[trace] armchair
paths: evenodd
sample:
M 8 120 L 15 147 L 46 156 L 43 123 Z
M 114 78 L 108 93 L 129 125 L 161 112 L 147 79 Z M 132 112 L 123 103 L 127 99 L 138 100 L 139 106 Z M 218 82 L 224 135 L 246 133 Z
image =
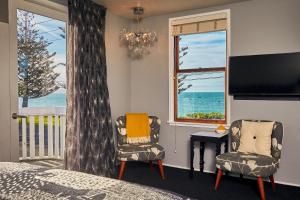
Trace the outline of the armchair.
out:
M 117 139 L 117 159 L 121 162 L 119 172 L 118 179 L 122 179 L 124 172 L 126 162 L 131 161 L 149 161 L 151 167 L 152 165 L 152 161 L 156 161 L 159 167 L 161 178 L 165 180 L 165 177 L 162 162 L 165 156 L 165 152 L 163 147 L 158 144 L 159 138 L 159 133 L 161 121 L 155 116 L 149 116 L 149 122 L 151 131 L 150 136 L 150 143 L 141 143 L 131 144 L 127 143 L 126 124 L 126 116 L 121 116 L 116 119 Z
M 232 123 L 229 131 L 229 135 L 231 138 L 231 152 L 220 155 L 216 157 L 216 166 L 218 170 L 215 186 L 216 191 L 219 186 L 223 171 L 235 173 L 243 175 L 252 176 L 257 178 L 261 199 L 264 200 L 266 199 L 264 189 L 263 178 L 269 177 L 273 190 L 275 190 L 275 184 L 273 175 L 279 167 L 279 163 L 281 155 L 282 144 L 283 134 L 283 127 L 282 123 L 278 122 L 274 122 L 271 138 L 271 156 L 261 155 L 251 153 L 247 153 L 237 152 L 240 145 L 241 132 L 242 124 L 242 120 L 237 120 Z M 256 122 L 258 120 L 250 120 Z M 263 122 L 268 122 L 266 121 L 260 121 Z

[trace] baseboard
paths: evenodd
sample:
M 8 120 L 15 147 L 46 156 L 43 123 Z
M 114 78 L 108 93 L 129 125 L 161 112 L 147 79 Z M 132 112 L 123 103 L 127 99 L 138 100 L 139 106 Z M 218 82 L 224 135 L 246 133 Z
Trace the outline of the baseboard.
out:
M 190 168 L 186 167 L 184 167 L 176 165 L 172 165 L 164 163 L 162 164 L 165 166 L 176 168 L 188 170 L 190 170 Z M 205 170 L 204 168 L 204 172 L 207 173 L 216 173 L 214 172 L 209 170 Z M 200 169 L 194 169 L 194 171 L 200 171 Z
M 300 185 L 298 184 L 286 182 L 280 181 L 276 181 L 276 180 L 275 178 L 275 183 L 278 183 L 284 185 L 292 186 L 296 187 L 300 187 Z
M 275 180 L 276 183 L 279 184 L 291 186 L 298 187 L 300 187 L 300 184 L 291 183 L 282 181 L 277 181 Z M 191 168 L 179 166 L 177 165 L 173 165 L 164 163 L 163 165 L 166 166 L 176 168 L 187 170 L 191 170 L 189 169 Z M 215 173 L 215 172 L 208 170 L 204 170 L 205 173 Z M 231 174 L 230 176 L 236 177 L 240 177 L 237 175 L 236 176 Z M 255 178 L 248 177 L 244 177 L 249 179 L 253 179 Z M 194 169 L 194 171 L 201 171 L 198 169 Z

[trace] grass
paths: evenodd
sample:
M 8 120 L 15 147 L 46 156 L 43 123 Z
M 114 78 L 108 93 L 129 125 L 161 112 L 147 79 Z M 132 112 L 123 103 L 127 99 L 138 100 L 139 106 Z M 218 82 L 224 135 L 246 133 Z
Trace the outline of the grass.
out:
M 186 118 L 199 119 L 205 119 L 209 120 L 207 119 L 214 120 L 221 120 L 225 118 L 224 114 L 223 114 L 219 112 L 214 112 L 206 113 L 202 112 L 198 112 L 196 113 L 188 114 L 187 113 Z

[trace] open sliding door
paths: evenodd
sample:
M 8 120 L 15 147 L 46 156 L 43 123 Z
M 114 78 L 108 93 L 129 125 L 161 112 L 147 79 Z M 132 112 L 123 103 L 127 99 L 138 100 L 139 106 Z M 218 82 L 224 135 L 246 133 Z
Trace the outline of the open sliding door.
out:
M 53 1 L 49 7 L 47 3 L 43 4 L 25 0 L 16 0 L 10 1 L 9 46 L 9 55 L 10 59 L 9 72 L 9 86 L 7 87 L 9 91 L 10 105 L 10 149 L 10 159 L 0 159 L 14 161 L 30 159 L 46 159 L 53 158 L 62 159 L 64 154 L 65 113 L 66 103 L 66 48 L 67 8 L 61 11 L 61 5 L 59 5 L 59 9 L 55 9 Z

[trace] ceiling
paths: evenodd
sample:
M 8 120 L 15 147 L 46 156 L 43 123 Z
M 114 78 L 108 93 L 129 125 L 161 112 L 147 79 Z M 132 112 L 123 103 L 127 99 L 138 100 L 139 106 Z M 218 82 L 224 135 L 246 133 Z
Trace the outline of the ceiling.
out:
M 232 3 L 246 1 L 248 0 L 93 0 L 96 2 L 108 8 L 108 10 L 115 14 L 128 18 L 133 18 L 132 8 L 138 6 L 144 7 L 145 11 L 144 17 L 159 15 L 176 12 L 195 9 L 211 7 L 216 6 Z

